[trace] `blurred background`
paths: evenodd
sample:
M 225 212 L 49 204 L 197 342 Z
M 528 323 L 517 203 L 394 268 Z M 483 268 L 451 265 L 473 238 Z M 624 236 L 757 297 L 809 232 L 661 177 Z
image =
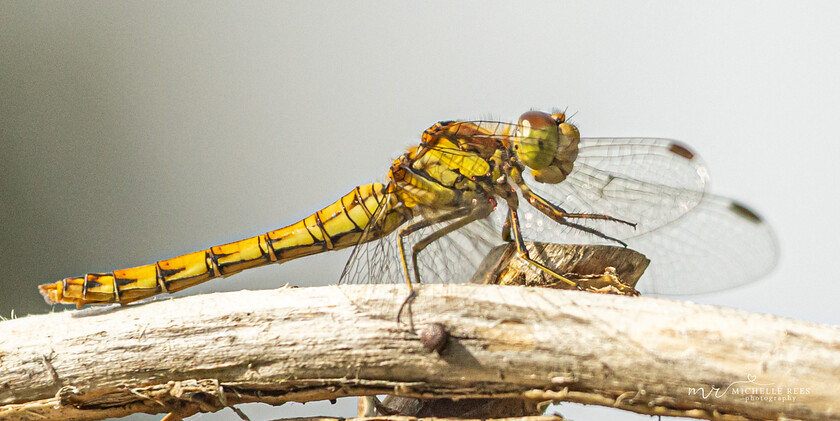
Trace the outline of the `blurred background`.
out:
M 837 18 L 840 6 L 832 2 L 477 2 L 402 4 L 363 1 L 334 4 L 291 2 L 232 4 L 208 2 L 0 2 L 0 316 L 50 312 L 35 286 L 70 276 L 140 265 L 285 226 L 332 202 L 358 184 L 384 180 L 390 162 L 437 120 L 489 117 L 514 121 L 525 109 L 567 108 L 584 136 L 646 136 L 678 139 L 692 145 L 710 164 L 712 191 L 741 200 L 760 212 L 776 230 L 781 248 L 781 262 L 769 277 L 741 288 L 686 299 L 835 325 L 840 324 L 835 242 L 838 237 L 838 101 L 840 90 Z M 249 271 L 228 279 L 213 281 L 182 293 L 334 284 L 350 252 L 344 251 Z M 353 415 L 356 400 L 346 399 L 335 405 L 244 406 L 252 420 L 308 415 Z M 564 403 L 554 409 L 571 418 L 650 419 Z M 192 420 L 234 419 L 236 415 L 226 409 L 217 414 L 197 415 Z M 134 420 L 161 418 L 137 415 Z

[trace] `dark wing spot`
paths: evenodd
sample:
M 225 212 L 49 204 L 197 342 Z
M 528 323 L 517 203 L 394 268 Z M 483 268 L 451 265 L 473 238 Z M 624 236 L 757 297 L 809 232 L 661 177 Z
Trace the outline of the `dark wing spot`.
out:
M 731 211 L 739 216 L 744 218 L 755 224 L 760 224 L 763 222 L 760 216 L 759 216 L 754 212 L 750 209 L 743 205 L 737 202 L 733 201 L 729 204 L 729 208 Z
M 695 154 L 685 146 L 678 143 L 672 143 L 669 148 L 669 151 L 673 153 L 683 157 L 689 160 L 694 158 Z

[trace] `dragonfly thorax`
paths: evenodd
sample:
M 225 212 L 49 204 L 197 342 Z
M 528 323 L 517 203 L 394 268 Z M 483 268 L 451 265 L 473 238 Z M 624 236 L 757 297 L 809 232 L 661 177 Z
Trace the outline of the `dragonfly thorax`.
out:
M 529 168 L 536 181 L 553 184 L 563 181 L 573 169 L 574 161 L 577 157 L 580 136 L 577 127 L 565 121 L 565 115 L 561 113 L 552 114 L 536 111 L 530 111 L 523 114 L 519 119 L 517 132 L 513 142 L 513 149 L 520 161 Z

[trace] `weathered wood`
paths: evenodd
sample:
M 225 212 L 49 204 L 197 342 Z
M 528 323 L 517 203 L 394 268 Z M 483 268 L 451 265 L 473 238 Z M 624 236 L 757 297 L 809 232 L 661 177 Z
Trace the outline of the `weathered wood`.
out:
M 385 416 L 367 417 L 345 418 L 322 417 L 314 418 L 288 418 L 275 421 L 418 421 L 422 420 L 427 421 L 483 421 L 564 421 L 564 418 L 555 415 L 553 416 L 531 416 L 515 417 L 493 418 L 446 418 L 442 417 L 428 418 L 421 418 L 406 416 Z
M 579 286 L 589 291 L 612 293 L 627 295 L 638 295 L 634 288 L 642 275 L 650 263 L 646 256 L 632 249 L 617 246 L 526 242 L 526 248 L 532 258 L 554 269 L 567 278 L 577 282 Z M 511 243 L 494 247 L 480 265 L 470 282 L 482 284 L 517 285 L 555 288 L 562 289 L 573 289 L 569 284 L 562 282 L 519 257 L 515 244 Z
M 580 289 L 590 292 L 617 294 L 634 296 L 640 294 L 634 287 L 650 262 L 645 256 L 634 250 L 618 246 L 524 242 L 530 257 L 563 275 L 566 279 L 576 283 L 576 288 L 522 259 L 514 242 L 501 245 L 491 250 L 479 266 L 470 282 L 479 284 L 510 285 L 564 289 Z M 469 418 L 514 417 L 539 415 L 544 412 L 544 407 L 528 400 L 512 398 L 506 399 L 462 399 L 455 401 L 446 398 L 436 399 L 421 399 L 405 397 L 389 396 L 370 414 L 387 415 L 404 415 L 418 417 L 454 417 Z M 430 324 L 419 331 L 420 338 L 427 350 L 437 350 L 442 344 L 442 324 Z M 360 416 L 368 413 L 360 412 Z
M 243 402 L 309 401 L 355 395 L 387 394 L 424 398 L 440 397 L 461 398 L 499 397 L 570 401 L 612 406 L 642 413 L 721 419 L 767 418 L 840 419 L 840 329 L 771 316 L 677 301 L 533 288 L 468 284 L 423 286 L 410 309 L 416 327 L 442 322 L 452 337 L 440 354 L 426 351 L 417 335 L 394 321 L 407 289 L 402 285 L 339 286 L 209 294 L 124 307 L 96 308 L 35 316 L 0 322 L 0 406 L 0 420 L 64 419 L 98 419 L 115 413 L 211 410 Z M 753 394 L 735 393 L 734 388 L 756 388 Z
M 431 399 L 423 399 L 395 396 L 388 396 L 380 403 L 374 402 L 375 412 L 379 415 L 391 416 L 396 415 L 416 417 L 420 418 L 439 417 L 469 419 L 483 419 L 503 417 L 508 418 L 538 416 L 545 412 L 547 405 L 542 405 L 534 400 L 518 398 L 469 398 L 456 400 L 447 398 Z M 370 397 L 366 399 L 376 399 Z

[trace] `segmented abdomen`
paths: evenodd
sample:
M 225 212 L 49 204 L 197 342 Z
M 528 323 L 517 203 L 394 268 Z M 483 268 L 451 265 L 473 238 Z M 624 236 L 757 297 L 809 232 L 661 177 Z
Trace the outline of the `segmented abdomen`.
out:
M 48 303 L 75 304 L 79 307 L 86 304 L 127 303 L 149 297 L 164 292 L 175 292 L 217 277 L 224 277 L 246 269 L 276 262 L 282 262 L 329 250 L 345 248 L 357 244 L 382 200 L 388 224 L 370 228 L 367 241 L 382 237 L 404 222 L 404 214 L 394 209 L 396 202 L 393 195 L 387 195 L 387 185 L 375 183 L 358 187 L 334 203 L 294 224 L 265 234 L 168 259 L 152 264 L 105 273 L 90 273 L 80 277 L 72 277 L 38 287 Z

